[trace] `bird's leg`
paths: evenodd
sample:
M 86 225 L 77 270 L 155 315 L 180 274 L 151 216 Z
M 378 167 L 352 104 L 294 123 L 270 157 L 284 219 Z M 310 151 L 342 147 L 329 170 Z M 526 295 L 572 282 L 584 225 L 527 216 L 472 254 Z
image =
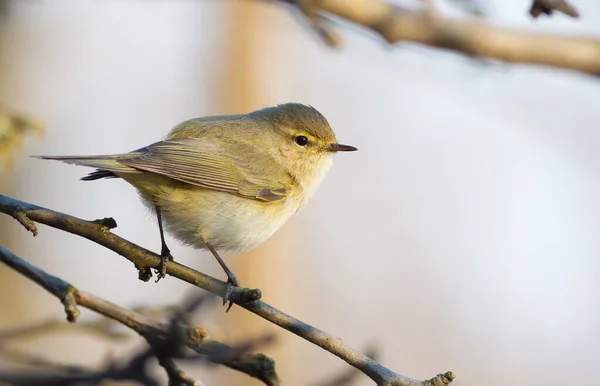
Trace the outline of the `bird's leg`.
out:
M 162 278 L 166 277 L 166 263 L 169 261 L 173 261 L 173 257 L 170 252 L 169 248 L 167 246 L 165 241 L 163 228 L 162 217 L 161 211 L 158 205 L 155 205 L 155 209 L 156 211 L 159 229 L 161 240 L 161 260 L 159 265 L 157 269 L 157 278 L 156 283 Z
M 236 277 L 233 273 L 227 266 L 214 248 L 210 244 L 205 243 L 207 247 L 211 252 L 225 272 L 228 277 L 227 283 L 227 287 L 223 299 L 223 305 L 226 304 L 233 289 L 233 286 L 238 287 L 240 286 L 240 284 Z M 230 300 L 226 313 L 231 308 L 233 303 Z

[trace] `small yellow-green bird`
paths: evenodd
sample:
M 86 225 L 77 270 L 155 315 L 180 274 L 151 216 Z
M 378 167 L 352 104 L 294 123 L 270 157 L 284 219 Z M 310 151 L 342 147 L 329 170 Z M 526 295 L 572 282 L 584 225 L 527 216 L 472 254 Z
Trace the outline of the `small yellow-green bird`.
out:
M 333 155 L 339 151 L 356 151 L 355 147 L 339 144 L 333 131 L 324 116 L 312 107 L 293 102 L 273 107 L 265 108 L 248 114 L 213 116 L 188 120 L 174 127 L 164 140 L 128 153 L 96 156 L 42 156 L 38 158 L 57 160 L 98 169 L 81 179 L 87 181 L 105 178 L 121 178 L 135 187 L 146 205 L 156 211 L 161 239 L 161 263 L 158 269 L 158 279 L 166 276 L 166 262 L 173 259 L 164 239 L 163 226 L 177 239 L 197 248 L 210 250 L 228 276 L 228 296 L 232 285 L 239 286 L 239 282 L 220 257 L 216 250 L 244 251 L 254 248 L 268 238 L 307 203 L 330 168 Z

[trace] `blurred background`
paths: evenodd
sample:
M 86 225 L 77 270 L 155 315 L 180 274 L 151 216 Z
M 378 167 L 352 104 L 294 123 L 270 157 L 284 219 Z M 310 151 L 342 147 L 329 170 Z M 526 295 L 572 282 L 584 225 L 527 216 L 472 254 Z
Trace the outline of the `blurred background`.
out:
M 161 139 L 173 125 L 190 118 L 215 114 L 244 113 L 270 105 L 293 101 L 312 104 L 327 117 L 341 142 L 359 147 L 359 152 L 337 155 L 333 168 L 309 206 L 264 244 L 247 254 L 225 254 L 226 261 L 245 286 L 263 289 L 263 301 L 337 336 L 359 350 L 376 345 L 381 363 L 409 377 L 424 379 L 450 369 L 457 375 L 454 385 L 578 385 L 595 378 L 600 350 L 600 258 L 600 179 L 600 82 L 598 78 L 558 69 L 490 63 L 410 44 L 389 45 L 356 27 L 338 26 L 344 42 L 340 50 L 330 50 L 285 7 L 263 1 L 47 0 L 42 1 L 4 1 L 0 18 L 0 103 L 44 123 L 45 136 L 28 138 L 22 152 L 0 172 L 0 193 L 90 220 L 110 216 L 118 221 L 117 234 L 154 251 L 161 250 L 156 221 L 139 202 L 136 192 L 122 180 L 78 181 L 89 169 L 29 158 L 33 154 L 94 154 L 126 152 Z M 124 306 L 177 304 L 192 288 L 170 277 L 157 283 L 138 281 L 136 269 L 124 258 L 81 238 L 40 225 L 36 239 L 5 215 L 0 216 L 0 245 L 84 290 Z M 231 344 L 263 332 L 276 332 L 277 343 L 260 350 L 273 356 L 285 385 L 310 385 L 349 368 L 341 360 L 236 306 L 227 314 L 218 306 L 202 311 L 198 322 L 216 338 Z M 574 1 L 583 17 L 578 21 L 559 15 L 532 21 L 526 0 L 482 1 L 487 21 L 503 26 L 566 34 L 600 35 L 600 2 L 586 0 Z M 62 305 L 31 281 L 0 265 L 0 328 L 9 328 L 51 318 L 64 319 Z M 67 362 L 95 366 L 110 357 L 122 358 L 144 345 L 138 337 L 116 344 L 90 336 L 60 333 L 21 347 Z M 256 380 L 222 367 L 182 366 L 206 385 L 261 385 Z M 173 256 L 181 263 L 223 279 L 223 273 L 210 254 L 185 247 L 168 237 Z M 444 11 L 462 12 L 444 2 Z M 97 317 L 83 309 L 83 320 Z M 365 376 L 356 385 L 373 384 Z

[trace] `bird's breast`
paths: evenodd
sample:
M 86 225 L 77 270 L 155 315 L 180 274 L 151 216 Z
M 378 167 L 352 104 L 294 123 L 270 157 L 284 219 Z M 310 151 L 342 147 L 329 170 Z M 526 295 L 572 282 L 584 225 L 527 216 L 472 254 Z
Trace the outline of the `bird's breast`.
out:
M 157 199 L 162 210 L 167 231 L 184 243 L 200 248 L 205 248 L 206 242 L 218 250 L 244 251 L 254 248 L 263 242 L 282 226 L 298 211 L 302 204 L 301 198 L 293 191 L 284 199 L 272 202 L 263 202 L 233 195 L 228 193 L 211 190 L 198 187 L 159 195 Z
M 309 171 L 305 172 L 301 178 L 296 178 L 299 181 L 302 192 L 301 196 L 302 202 L 301 207 L 305 205 L 314 194 L 329 171 L 332 165 L 333 158 L 332 155 L 326 154 L 319 161 L 316 166 Z

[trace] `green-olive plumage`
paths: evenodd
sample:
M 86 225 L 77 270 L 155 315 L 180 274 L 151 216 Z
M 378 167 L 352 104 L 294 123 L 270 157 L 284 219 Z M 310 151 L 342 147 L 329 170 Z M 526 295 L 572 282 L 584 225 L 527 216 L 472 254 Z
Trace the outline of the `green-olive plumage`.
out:
M 136 188 L 147 205 L 159 208 L 168 230 L 179 240 L 199 248 L 209 245 L 216 249 L 247 250 L 261 243 L 280 227 L 307 202 L 329 169 L 333 154 L 338 151 L 352 151 L 353 147 L 339 144 L 326 119 L 315 108 L 291 103 L 259 110 L 245 115 L 214 116 L 188 120 L 176 126 L 164 140 L 128 153 L 102 156 L 45 156 L 40 158 L 53 159 L 99 169 L 82 179 L 90 180 L 114 177 L 122 178 Z

